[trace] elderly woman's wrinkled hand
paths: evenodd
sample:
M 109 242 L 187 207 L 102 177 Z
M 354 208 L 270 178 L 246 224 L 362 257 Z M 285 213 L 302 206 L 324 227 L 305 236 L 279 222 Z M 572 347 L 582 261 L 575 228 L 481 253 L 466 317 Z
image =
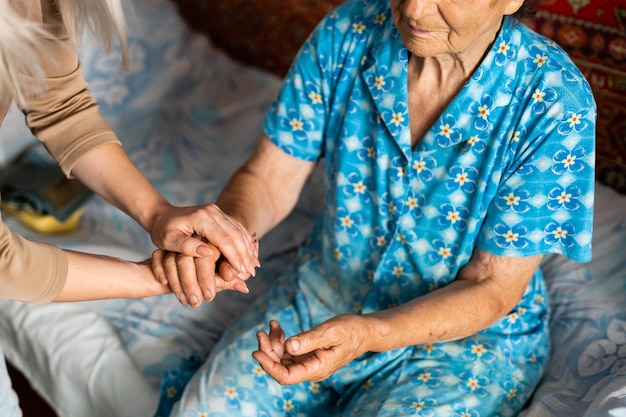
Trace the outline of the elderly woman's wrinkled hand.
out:
M 305 381 L 314 382 L 322 381 L 366 351 L 367 331 L 364 318 L 354 315 L 339 315 L 306 332 L 301 333 L 286 340 L 284 332 L 279 323 L 273 320 L 269 322 L 270 328 L 269 334 L 261 331 L 257 335 L 259 349 L 253 353 L 253 357 L 269 375 L 281 385 L 291 385 L 300 383 Z
M 211 257 L 215 255 L 208 243 L 212 244 L 237 272 L 246 276 L 255 275 L 255 268 L 260 266 L 258 255 L 258 241 L 255 235 L 251 234 L 241 223 L 224 213 L 217 205 L 213 204 L 202 206 L 178 207 L 167 204 L 159 209 L 153 219 L 149 230 L 153 243 L 159 248 L 167 251 L 171 251 L 194 257 Z

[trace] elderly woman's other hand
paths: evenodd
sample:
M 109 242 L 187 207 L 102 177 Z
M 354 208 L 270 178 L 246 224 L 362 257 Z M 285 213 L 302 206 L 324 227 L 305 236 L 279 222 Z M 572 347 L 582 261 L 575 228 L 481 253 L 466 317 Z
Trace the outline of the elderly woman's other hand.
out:
M 366 344 L 369 336 L 369 330 L 364 317 L 353 315 L 338 315 L 314 328 L 285 340 L 285 335 L 279 323 L 273 320 L 269 322 L 270 328 L 269 334 L 261 331 L 257 335 L 259 350 L 254 352 L 253 356 L 267 373 L 281 385 L 288 385 L 297 384 L 305 381 L 314 382 L 322 381 L 363 353 L 368 351 Z

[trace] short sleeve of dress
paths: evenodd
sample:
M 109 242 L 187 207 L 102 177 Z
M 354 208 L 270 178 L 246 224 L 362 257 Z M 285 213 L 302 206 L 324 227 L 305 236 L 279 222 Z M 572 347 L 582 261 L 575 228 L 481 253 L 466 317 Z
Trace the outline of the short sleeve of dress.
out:
M 288 154 L 307 161 L 317 161 L 323 154 L 324 139 L 328 124 L 337 81 L 336 71 L 339 52 L 345 44 L 345 33 L 339 28 L 349 20 L 351 3 L 356 3 L 348 1 L 325 17 L 317 26 L 299 51 L 285 79 L 282 87 L 265 120 L 264 131 L 271 141 Z
M 527 256 L 552 253 L 562 254 L 576 261 L 585 262 L 591 259 L 591 242 L 593 219 L 596 104 L 588 84 L 570 60 L 555 53 L 551 69 L 544 71 L 544 77 L 526 90 L 524 101 L 524 113 L 507 149 L 512 155 L 509 165 L 500 178 L 494 179 L 497 184 L 497 192 L 486 209 L 486 216 L 479 234 L 478 246 L 489 252 L 505 256 Z

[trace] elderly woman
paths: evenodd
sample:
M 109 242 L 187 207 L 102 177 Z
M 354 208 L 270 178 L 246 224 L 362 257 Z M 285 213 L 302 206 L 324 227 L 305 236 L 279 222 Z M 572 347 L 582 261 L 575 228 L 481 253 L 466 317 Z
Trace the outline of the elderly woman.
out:
M 256 240 L 241 224 L 223 213 L 217 206 L 177 207 L 170 204 L 148 181 L 131 161 L 99 112 L 98 106 L 89 92 L 75 48 L 83 26 L 89 21 L 106 46 L 117 33 L 126 58 L 124 18 L 120 0 L 0 0 L 0 121 L 4 118 L 14 98 L 23 111 L 28 125 L 36 137 L 43 142 L 67 176 L 74 176 L 110 202 L 130 215 L 150 233 L 152 240 L 158 247 L 182 253 L 180 261 L 210 272 L 201 285 L 185 293 L 182 288 L 162 285 L 153 274 L 150 261 L 134 262 L 65 250 L 42 242 L 30 241 L 13 232 L 0 220 L 0 297 L 38 304 L 54 301 L 70 301 L 119 297 L 145 297 L 174 291 L 184 305 L 198 306 L 205 300 L 211 300 L 220 289 L 233 289 L 248 292 L 244 280 L 251 275 L 258 264 Z M 21 415 L 4 366 L 4 360 L 0 349 L 0 415 L 7 417 Z M 223 253 L 235 269 L 216 277 L 212 274 L 218 254 Z M 213 247 L 196 237 L 211 241 Z M 175 266 L 169 259 L 167 265 Z
M 562 49 L 518 21 L 528 7 L 523 0 L 349 0 L 323 20 L 301 50 L 266 121 L 264 136 L 248 162 L 236 173 L 217 201 L 222 209 L 262 236 L 289 213 L 306 179 L 318 161 L 325 167 L 326 207 L 302 249 L 297 264 L 285 272 L 278 283 L 235 321 L 189 384 L 170 415 L 305 416 L 513 416 L 519 412 L 543 374 L 549 357 L 548 294 L 539 266 L 543 255 L 556 252 L 577 261 L 590 260 L 594 175 L 595 104 L 588 84 Z

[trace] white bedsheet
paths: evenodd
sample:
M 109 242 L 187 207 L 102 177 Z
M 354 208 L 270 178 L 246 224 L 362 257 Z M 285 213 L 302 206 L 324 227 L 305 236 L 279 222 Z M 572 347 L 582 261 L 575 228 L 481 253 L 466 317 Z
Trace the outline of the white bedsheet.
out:
M 234 314 L 250 303 L 250 299 L 267 287 L 284 265 L 294 258 L 293 249 L 304 239 L 312 219 L 324 198 L 316 175 L 292 216 L 261 242 L 262 267 L 257 278 L 250 281 L 251 295 L 221 293 L 215 301 L 196 309 L 180 306 L 173 295 L 140 300 L 119 300 L 35 306 L 0 299 L 0 343 L 8 359 L 25 374 L 62 417 L 131 417 L 151 416 L 157 403 L 162 372 L 195 364 L 206 355 Z M 105 57 L 99 49 L 86 41 L 82 54 L 85 72 L 104 113 L 132 158 L 160 190 L 175 204 L 211 203 L 231 173 L 249 154 L 261 131 L 262 119 L 281 83 L 273 76 L 235 63 L 207 42 L 206 38 L 189 32 L 167 0 L 135 0 L 134 19 L 130 26 L 132 70 L 126 74 L 119 73 L 119 55 Z M 545 378 L 522 415 L 526 417 L 566 416 L 603 417 L 626 406 L 626 259 L 626 198 L 598 183 L 594 259 L 590 264 L 579 264 L 558 256 L 549 256 L 542 265 L 551 292 L 553 357 Z M 127 216 L 94 196 L 88 203 L 78 232 L 62 236 L 38 236 L 8 218 L 9 226 L 31 238 L 48 240 L 64 247 L 132 259 L 148 258 L 153 248 L 146 233 Z M 25 129 L 21 116 L 14 110 L 0 130 L 0 164 L 21 148 L 34 140 Z

